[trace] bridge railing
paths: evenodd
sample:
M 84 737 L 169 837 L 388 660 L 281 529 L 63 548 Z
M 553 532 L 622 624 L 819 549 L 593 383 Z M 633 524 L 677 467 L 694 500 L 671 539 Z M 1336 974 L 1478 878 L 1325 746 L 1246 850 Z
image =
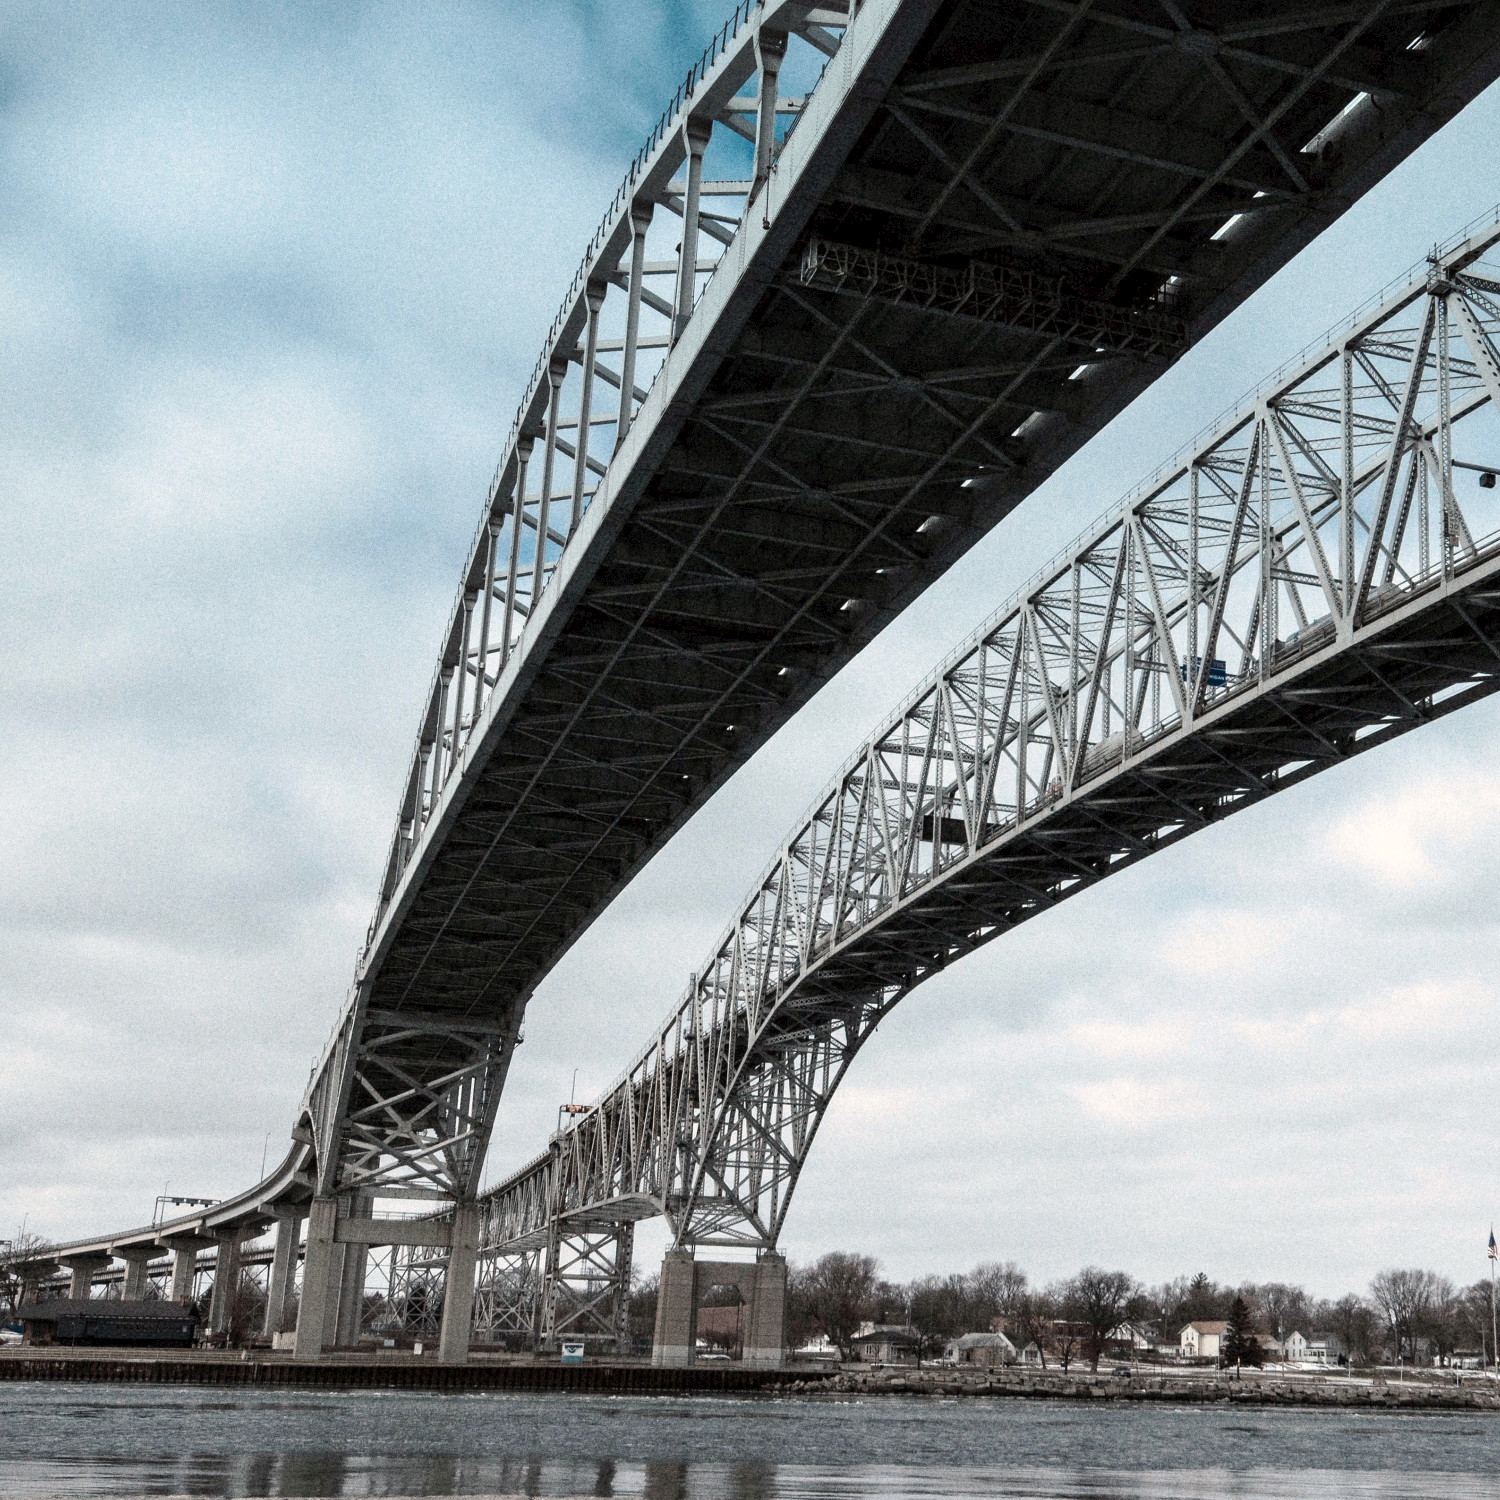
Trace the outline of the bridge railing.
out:
M 696 253 L 703 239 L 727 249 L 748 201 L 755 196 L 810 97 L 782 97 L 778 80 L 837 50 L 843 29 L 807 22 L 808 6 L 780 0 L 741 0 L 677 88 L 628 170 L 588 245 L 550 326 L 496 469 L 468 555 L 418 728 L 380 891 L 366 937 L 367 951 L 406 867 L 416 854 L 433 812 L 506 662 L 523 644 L 526 620 L 538 604 L 641 402 L 663 367 L 665 352 L 680 337 L 717 262 L 703 262 Z M 716 163 L 727 163 L 741 175 L 719 180 L 702 174 Z M 558 458 L 572 469 L 566 489 L 553 488 Z M 650 210 L 664 206 L 681 224 L 665 230 Z M 670 279 L 670 297 L 661 297 L 647 285 L 655 276 Z M 733 96 L 754 76 L 757 91 L 744 100 Z M 595 409 L 599 395 L 616 403 L 614 413 Z M 762 47 L 762 36 L 774 36 L 785 52 Z M 672 175 L 685 165 L 688 181 L 674 183 Z
M 541 1173 L 556 1216 L 633 1201 L 669 1214 L 683 1234 L 714 1219 L 715 1210 L 694 1217 L 697 1200 L 733 1200 L 752 1241 L 773 1241 L 801 1156 L 790 1135 L 807 1129 L 850 1051 L 808 1046 L 827 1024 L 827 988 L 808 982 L 926 888 L 1102 781 L 1148 763 L 1155 747 L 1224 715 L 1312 657 L 1344 649 L 1387 613 L 1490 563 L 1500 545 L 1500 255 L 1500 214 L 1485 215 L 1482 230 L 1445 245 L 1387 294 L 1285 365 L 1215 427 L 1162 466 L 1027 583 L 882 723 L 811 807 L 648 1046 L 599 1099 L 567 1124 L 550 1151 L 490 1191 L 495 1230 L 517 1223 L 506 1200 L 530 1194 L 525 1232 L 534 1232 Z M 828 1074 L 822 1085 L 790 1077 L 794 1054 Z M 894 969 L 865 988 L 901 992 L 911 980 Z

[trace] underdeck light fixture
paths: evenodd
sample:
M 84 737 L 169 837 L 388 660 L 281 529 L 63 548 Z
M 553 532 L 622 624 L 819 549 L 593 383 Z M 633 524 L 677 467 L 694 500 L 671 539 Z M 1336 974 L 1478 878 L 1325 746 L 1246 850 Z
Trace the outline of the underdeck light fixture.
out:
M 1068 381 L 1075 381 L 1081 378 L 1090 368 L 1089 363 L 1083 363 L 1078 366 L 1072 371 L 1068 377 Z

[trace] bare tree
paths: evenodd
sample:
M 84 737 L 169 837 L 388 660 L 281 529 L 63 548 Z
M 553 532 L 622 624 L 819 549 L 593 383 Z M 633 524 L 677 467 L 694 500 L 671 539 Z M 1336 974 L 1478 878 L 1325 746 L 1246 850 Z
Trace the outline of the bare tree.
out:
M 800 1279 L 807 1319 L 839 1349 L 842 1357 L 849 1358 L 853 1339 L 865 1319 L 877 1284 L 878 1263 L 873 1257 L 843 1252 L 830 1252 L 804 1271 Z
M 1241 1288 L 1241 1295 L 1258 1315 L 1269 1333 L 1280 1342 L 1295 1330 L 1313 1332 L 1313 1319 L 1310 1300 L 1305 1289 L 1299 1285 L 1272 1282 L 1261 1284 L 1247 1284 Z
M 999 1263 L 985 1263 L 976 1267 L 967 1277 L 971 1307 L 970 1317 L 977 1332 L 986 1329 L 996 1317 L 1011 1319 L 1020 1300 L 1027 1293 L 1028 1281 L 1027 1274 L 1012 1262 Z
M 45 1259 L 52 1243 L 43 1237 L 29 1232 L 23 1232 L 8 1240 L 0 1240 L 0 1306 L 6 1323 L 15 1323 L 29 1282 L 24 1269 L 27 1263 Z
M 1084 1342 L 1093 1371 L 1097 1372 L 1100 1358 L 1110 1338 L 1138 1305 L 1142 1290 L 1135 1278 L 1124 1271 L 1107 1271 L 1095 1265 L 1084 1268 L 1065 1285 L 1062 1297 L 1064 1317 L 1083 1325 L 1085 1332 Z
M 932 1277 L 922 1278 L 910 1284 L 906 1319 L 918 1338 L 918 1365 L 925 1350 L 963 1331 L 969 1299 L 966 1278 L 960 1275 L 951 1275 L 944 1278 Z
M 654 1337 L 659 1291 L 659 1278 L 656 1274 L 644 1275 L 638 1272 L 633 1276 L 626 1306 L 627 1332 L 632 1341 L 649 1341 Z M 788 1304 L 790 1308 L 791 1298 L 789 1289 Z
M 1370 1298 L 1390 1333 L 1398 1360 L 1409 1351 L 1414 1357 L 1416 1340 L 1420 1329 L 1428 1319 L 1434 1296 L 1439 1290 L 1440 1278 L 1430 1271 L 1416 1268 L 1384 1270 L 1375 1276 L 1370 1285 Z
M 1321 1302 L 1315 1305 L 1312 1321 L 1326 1331 L 1332 1331 L 1340 1338 L 1351 1364 L 1358 1360 L 1367 1362 L 1371 1359 L 1377 1340 L 1377 1315 L 1367 1303 L 1355 1294 L 1350 1293 L 1332 1302 Z
M 1012 1326 L 1015 1331 L 1015 1340 L 1022 1349 L 1032 1343 L 1036 1343 L 1042 1368 L 1046 1368 L 1047 1353 L 1052 1341 L 1053 1326 L 1058 1314 L 1058 1308 L 1050 1292 L 1040 1289 L 1024 1291 L 1017 1300 L 1010 1315 Z

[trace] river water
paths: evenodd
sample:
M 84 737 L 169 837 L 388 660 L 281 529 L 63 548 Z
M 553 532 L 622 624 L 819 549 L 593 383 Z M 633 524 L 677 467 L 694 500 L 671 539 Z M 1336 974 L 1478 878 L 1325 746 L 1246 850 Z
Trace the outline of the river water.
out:
M 816 1399 L 335 1392 L 246 1392 L 6 1382 L 0 1389 L 0 1494 L 5 1500 L 143 1496 L 433 1496 L 437 1495 L 646 1496 L 656 1500 L 852 1500 L 856 1497 L 1065 1497 L 1069 1500 L 1217 1500 L 1221 1497 L 1500 1500 L 1500 1415 L 1277 1411 L 902 1397 Z

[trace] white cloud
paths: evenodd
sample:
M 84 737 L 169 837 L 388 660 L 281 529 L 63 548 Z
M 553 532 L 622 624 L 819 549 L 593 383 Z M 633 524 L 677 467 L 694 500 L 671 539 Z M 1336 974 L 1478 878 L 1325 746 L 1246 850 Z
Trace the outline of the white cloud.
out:
M 1428 778 L 1366 805 L 1340 820 L 1328 839 L 1333 854 L 1347 865 L 1399 890 L 1438 884 L 1463 858 L 1469 846 L 1482 839 L 1491 843 L 1500 823 L 1500 781 L 1469 768 L 1460 780 Z
M 0 161 L 13 211 L 0 250 L 1 516 L 10 545 L 0 663 L 8 688 L 0 747 L 0 1027 L 0 1234 L 21 1218 L 57 1237 L 145 1217 L 157 1191 L 233 1191 L 276 1146 L 345 987 L 371 902 L 420 695 L 498 447 L 564 285 L 632 151 L 721 8 L 708 1 L 641 12 L 612 6 L 277 11 L 274 25 L 237 11 L 34 7 L 12 31 Z M 897 1275 L 1011 1256 L 1045 1278 L 1101 1257 L 1148 1275 L 1288 1276 L 1340 1291 L 1387 1261 L 1428 1261 L 1457 1276 L 1495 1207 L 1484 1101 L 1494 1096 L 1497 781 L 1488 773 L 1500 705 L 1472 708 L 1220 825 L 1074 899 L 934 979 L 882 1024 L 835 1101 L 799 1188 L 785 1244 L 799 1259 L 838 1245 L 869 1248 Z M 887 704 L 1121 490 L 1342 309 L 1489 203 L 1500 109 L 1487 97 L 1311 248 L 935 586 L 726 788 L 580 942 L 538 992 L 501 1110 L 495 1170 L 533 1154 L 574 1084 L 585 1097 L 617 1075 L 707 951 L 790 825 Z

